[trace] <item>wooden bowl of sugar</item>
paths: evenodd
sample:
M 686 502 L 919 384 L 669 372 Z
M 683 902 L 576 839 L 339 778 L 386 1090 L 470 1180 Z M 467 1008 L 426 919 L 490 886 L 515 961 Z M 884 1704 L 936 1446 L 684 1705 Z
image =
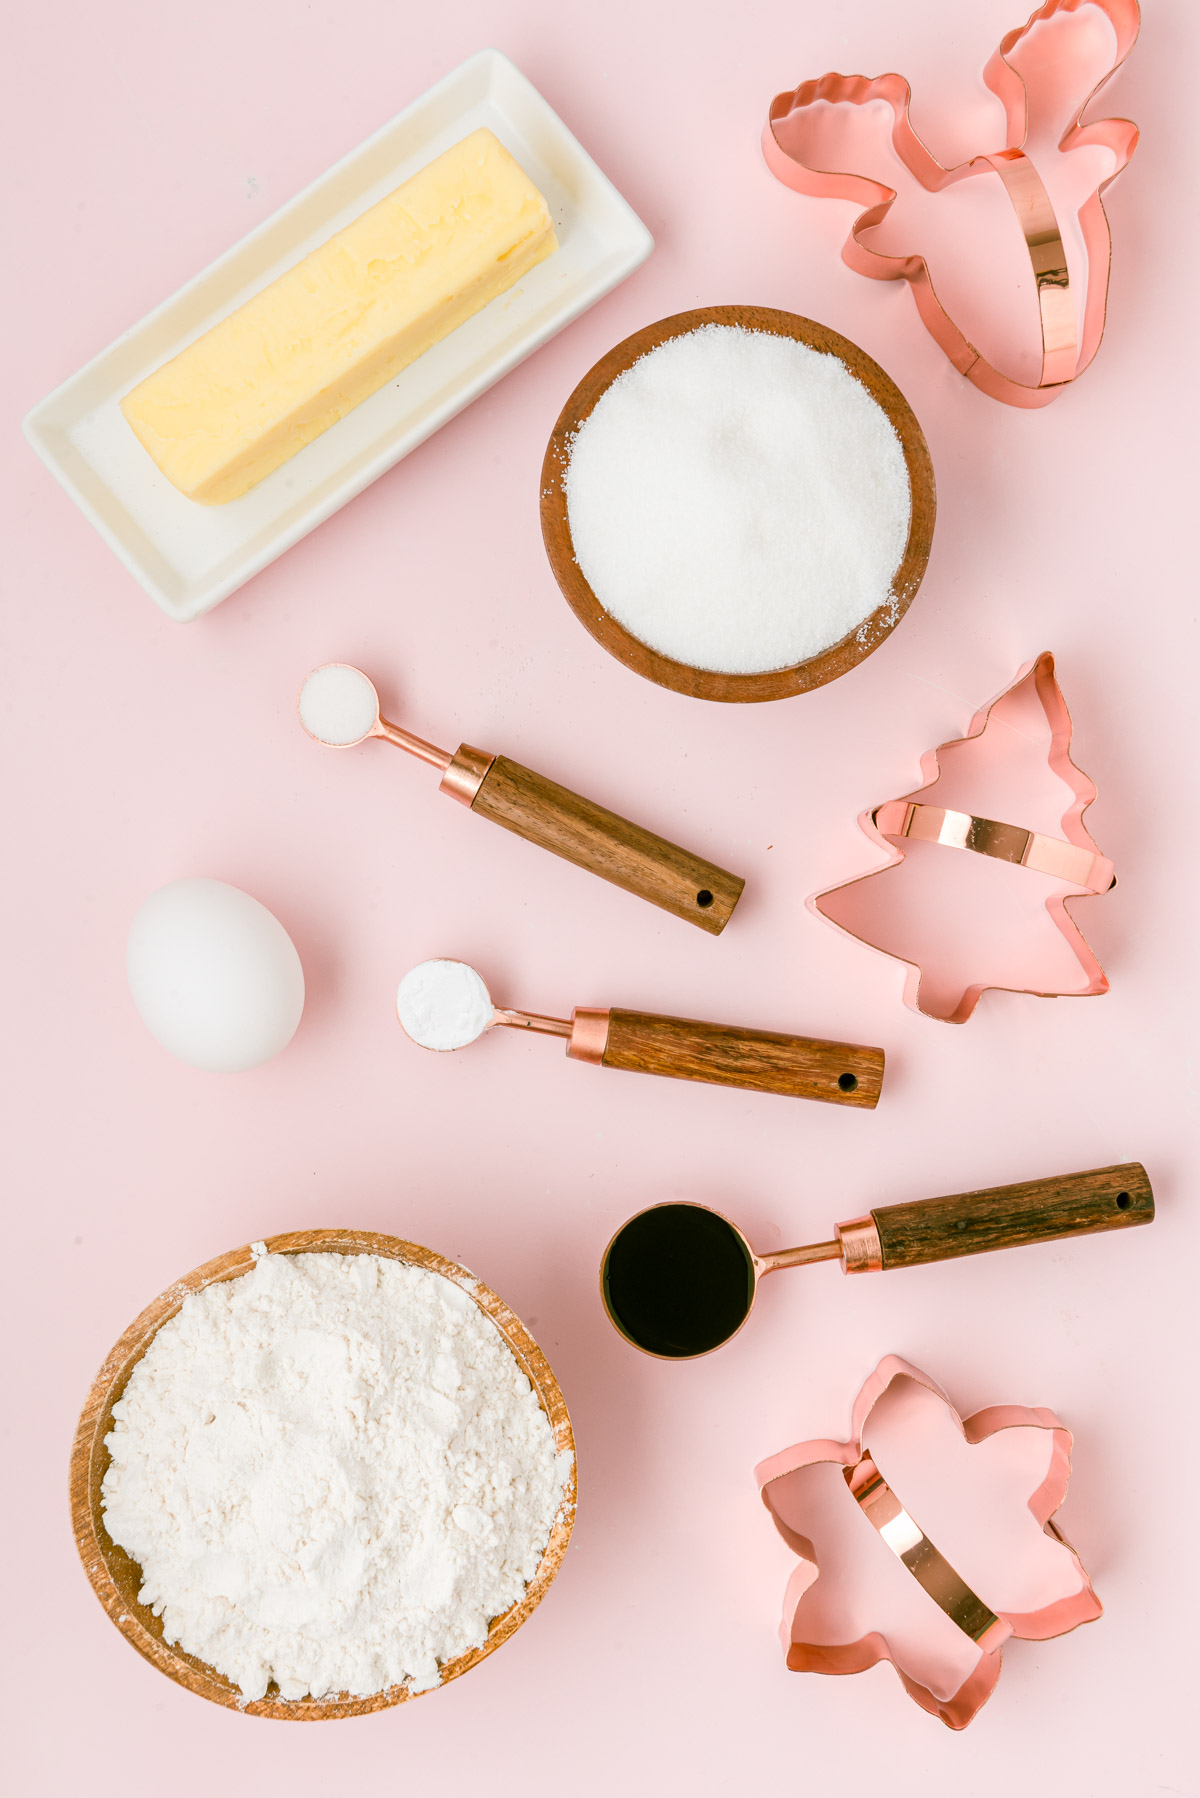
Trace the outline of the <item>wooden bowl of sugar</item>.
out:
M 578 384 L 557 421 L 542 464 L 541 521 L 550 566 L 572 610 L 592 636 L 621 663 L 659 685 L 690 696 L 724 702 L 766 701 L 805 692 L 847 673 L 882 643 L 909 608 L 928 563 L 936 508 L 934 473 L 926 440 L 907 401 L 884 371 L 856 345 L 826 327 L 788 312 L 749 306 L 717 306 L 674 315 L 640 330 L 605 355 Z
M 89 1580 L 113 1622 L 133 1647 L 174 1682 L 216 1703 L 256 1716 L 301 1721 L 335 1719 L 378 1711 L 421 1694 L 406 1682 L 363 1696 L 283 1698 L 273 1683 L 262 1698 L 247 1701 L 236 1684 L 204 1661 L 165 1640 L 163 1620 L 139 1600 L 143 1570 L 107 1533 L 101 1490 L 111 1459 L 105 1440 L 114 1427 L 113 1409 L 161 1326 L 177 1314 L 188 1296 L 253 1272 L 263 1256 L 373 1256 L 437 1274 L 457 1287 L 495 1326 L 528 1382 L 552 1433 L 556 1464 L 566 1471 L 560 1501 L 538 1567 L 519 1598 L 491 1621 L 483 1644 L 438 1665 L 436 1685 L 441 1686 L 469 1671 L 516 1633 L 543 1598 L 565 1556 L 574 1520 L 576 1488 L 573 1433 L 562 1391 L 537 1343 L 505 1303 L 464 1269 L 425 1248 L 386 1235 L 350 1230 L 315 1230 L 275 1236 L 262 1244 L 244 1246 L 201 1266 L 159 1295 L 121 1336 L 95 1378 L 79 1420 L 70 1465 L 70 1500 L 75 1539 Z

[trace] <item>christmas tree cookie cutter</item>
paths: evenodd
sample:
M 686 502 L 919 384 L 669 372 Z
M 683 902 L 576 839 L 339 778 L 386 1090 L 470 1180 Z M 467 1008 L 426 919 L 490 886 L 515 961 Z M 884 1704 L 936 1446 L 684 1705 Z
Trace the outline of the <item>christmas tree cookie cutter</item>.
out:
M 1048 0 L 1024 25 L 1006 34 L 984 69 L 983 80 L 1005 107 L 1006 146 L 948 168 L 935 161 L 910 122 L 911 86 L 895 72 L 872 78 L 830 73 L 774 97 L 763 136 L 764 157 L 775 176 L 795 191 L 811 196 L 847 199 L 864 204 L 843 247 L 843 260 L 856 272 L 878 280 L 906 279 L 925 327 L 958 371 L 992 399 L 1031 409 L 1050 402 L 1091 363 L 1099 347 L 1105 323 L 1111 240 L 1101 195 L 1131 159 L 1139 139 L 1136 125 L 1120 117 L 1082 123 L 1083 112 L 1129 55 L 1141 25 L 1137 0 Z M 1012 379 L 984 358 L 951 318 L 935 292 L 928 265 L 920 254 L 890 255 L 871 248 L 862 238 L 885 219 L 897 196 L 896 190 L 865 175 L 816 167 L 806 162 L 796 140 L 805 110 L 820 102 L 862 107 L 880 99 L 893 111 L 892 143 L 901 162 L 925 190 L 935 193 L 974 175 L 992 172 L 1002 180 L 1022 230 L 1035 281 L 1042 341 L 1041 375 L 1034 386 Z M 1090 5 L 1107 17 L 1115 38 L 1115 53 L 1109 66 L 1076 108 L 1057 145 L 1061 153 L 1084 146 L 1107 148 L 1114 158 L 1113 170 L 1088 197 L 1077 215 L 1087 259 L 1087 290 L 1080 332 L 1063 238 L 1044 182 L 1024 148 L 1030 130 L 1027 82 L 1009 58 L 1020 45 L 1029 68 L 1051 67 L 1062 51 L 1039 40 L 1033 28 L 1053 18 L 1077 13 Z
M 1082 823 L 1083 815 L 1097 795 L 1095 784 L 1071 759 L 1072 719 L 1054 673 L 1054 655 L 1045 651 L 1021 669 L 1013 683 L 975 714 L 965 736 L 944 742 L 921 758 L 922 785 L 907 795 L 860 814 L 858 821 L 863 832 L 886 853 L 887 860 L 879 867 L 808 897 L 809 908 L 841 931 L 883 954 L 892 953 L 838 921 L 824 903 L 834 894 L 889 872 L 906 859 L 900 843 L 910 839 L 931 842 L 1031 868 L 1079 890 L 1074 893 L 1051 893 L 1045 908 L 1084 971 L 1085 985 L 1074 989 L 1000 988 L 1040 997 L 1095 996 L 1109 991 L 1109 980 L 1068 910 L 1076 898 L 1107 893 L 1117 884 L 1113 867 Z M 1027 683 L 1032 683 L 1052 733 L 1047 764 L 1075 796 L 1062 818 L 1060 839 L 1014 825 L 924 803 L 923 797 L 941 778 L 940 758 L 945 751 L 983 735 L 993 710 Z M 990 983 L 968 985 L 950 1010 L 935 1009 L 922 1002 L 920 966 L 895 955 L 907 967 L 904 998 L 909 1007 L 942 1022 L 965 1023 Z
M 866 1671 L 882 1660 L 890 1660 L 910 1697 L 953 1729 L 965 1728 L 987 1699 L 1000 1676 L 1002 1644 L 1013 1638 L 1043 1642 L 1100 1617 L 1103 1609 L 1078 1556 L 1052 1519 L 1064 1500 L 1070 1475 L 1072 1437 L 1054 1413 L 1040 1407 L 992 1406 L 962 1420 L 941 1388 L 927 1375 L 897 1356 L 886 1356 L 855 1398 L 850 1441 L 820 1440 L 802 1442 L 761 1463 L 755 1470 L 762 1498 L 778 1530 L 801 1560 L 786 1589 L 781 1637 L 789 1670 L 834 1675 Z M 872 1411 L 895 1383 L 908 1380 L 940 1402 L 967 1446 L 973 1449 L 1004 1430 L 1030 1428 L 1051 1434 L 1044 1476 L 1026 1501 L 1029 1513 L 1054 1546 L 1055 1579 L 1061 1590 L 1029 1611 L 994 1609 L 972 1589 L 924 1532 L 885 1479 L 864 1441 Z M 824 1462 L 840 1466 L 850 1498 L 942 1615 L 979 1651 L 959 1654 L 960 1683 L 943 1677 L 928 1685 L 929 1667 L 910 1637 L 905 1646 L 877 1628 L 854 1635 L 864 1616 L 859 1607 L 821 1632 L 834 1641 L 808 1639 L 820 1613 L 811 1596 L 821 1575 L 819 1551 L 797 1525 L 810 1527 L 784 1489 L 789 1477 Z

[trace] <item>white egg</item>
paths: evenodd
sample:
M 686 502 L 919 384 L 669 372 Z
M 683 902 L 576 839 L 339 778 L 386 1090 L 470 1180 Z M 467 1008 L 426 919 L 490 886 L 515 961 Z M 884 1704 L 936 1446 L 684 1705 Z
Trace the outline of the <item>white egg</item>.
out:
M 272 913 L 247 893 L 214 879 L 189 878 L 172 882 L 152 894 L 133 920 L 127 947 L 127 974 L 134 1002 L 144 1023 L 160 1044 L 183 1061 L 206 1070 L 233 1072 L 257 1066 L 279 1053 L 293 1037 L 304 1007 L 304 978 L 300 959 L 290 937 Z

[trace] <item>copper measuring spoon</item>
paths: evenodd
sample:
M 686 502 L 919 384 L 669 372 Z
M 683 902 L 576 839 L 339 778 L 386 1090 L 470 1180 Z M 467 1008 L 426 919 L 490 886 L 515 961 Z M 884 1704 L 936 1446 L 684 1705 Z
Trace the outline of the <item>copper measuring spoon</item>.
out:
M 596 1065 L 868 1108 L 878 1104 L 885 1058 L 882 1049 L 616 1009 L 575 1008 L 569 1020 L 495 1007 L 481 975 L 461 961 L 438 959 L 419 964 L 406 974 L 397 991 L 396 1014 L 407 1035 L 423 1049 L 448 1050 L 467 1046 L 495 1026 L 565 1038 L 567 1057 Z
M 441 771 L 440 790 L 483 817 L 712 934 L 721 934 L 744 888 L 744 880 L 646 830 L 509 759 L 463 744 L 452 754 L 381 718 L 377 691 L 365 673 L 349 665 L 336 663 L 322 666 L 309 674 L 298 695 L 297 708 L 302 726 L 315 741 L 334 748 L 350 748 L 372 737 L 386 741 Z
M 757 1256 L 736 1225 L 709 1207 L 683 1202 L 662 1204 L 637 1213 L 617 1231 L 604 1253 L 600 1278 L 602 1300 L 612 1324 L 634 1347 L 659 1358 L 684 1359 L 705 1355 L 737 1335 L 753 1307 L 760 1279 L 775 1271 L 820 1261 L 841 1260 L 843 1273 L 884 1271 L 1060 1238 L 1148 1224 L 1155 1216 L 1151 1185 L 1142 1164 L 1130 1163 L 998 1188 L 873 1209 L 867 1215 L 835 1226 L 834 1239 Z

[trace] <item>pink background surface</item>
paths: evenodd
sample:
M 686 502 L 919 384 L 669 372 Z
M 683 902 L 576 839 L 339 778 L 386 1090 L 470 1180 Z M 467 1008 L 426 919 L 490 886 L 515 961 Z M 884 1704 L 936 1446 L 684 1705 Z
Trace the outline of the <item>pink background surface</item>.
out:
M 8 1224 L 5 1747 L 20 1794 L 248 1791 L 728 1792 L 765 1779 L 827 1791 L 866 1772 L 895 1792 L 1195 1793 L 1185 1697 L 1188 1420 L 1194 1240 L 1193 937 L 1185 842 L 1195 788 L 1175 714 L 1191 711 L 1195 613 L 1191 251 L 1193 8 L 1150 0 L 1142 40 L 1104 105 L 1142 121 L 1143 147 L 1109 199 L 1115 246 L 1109 337 L 1081 386 L 1042 414 L 1006 410 L 960 381 L 922 330 L 905 291 L 856 278 L 837 259 L 850 209 L 791 197 L 763 167 L 756 139 L 771 94 L 824 68 L 904 70 L 918 91 L 917 123 L 947 160 L 994 145 L 997 111 L 977 76 L 1020 1 L 826 4 L 552 6 L 541 0 L 419 8 L 349 0 L 76 4 L 11 17 L 17 72 L 1 118 L 11 174 L 4 409 L 7 869 L 4 892 Z M 240 1718 L 174 1688 L 119 1639 L 77 1566 L 65 1505 L 67 1453 L 79 1402 L 111 1342 L 173 1276 L 250 1237 L 335 1222 L 404 1234 L 468 1263 L 532 1325 L 566 1390 L 580 1442 L 581 1511 L 564 1571 L 535 1619 L 469 1679 L 397 1711 L 307 1731 Z M 466 55 L 490 42 L 515 58 L 649 223 L 659 247 L 641 272 L 249 586 L 189 628 L 161 617 L 22 443 L 17 420 L 44 393 Z M 603 655 L 568 614 L 543 559 L 535 498 L 544 439 L 574 382 L 616 340 L 663 313 L 733 299 L 797 309 L 860 341 L 905 389 L 930 439 L 941 503 L 929 577 L 898 633 L 855 674 L 811 696 L 760 708 L 707 707 L 644 684 Z M 802 1436 L 844 1434 L 860 1381 L 888 1350 L 927 1368 L 965 1412 L 993 1403 L 1049 1404 L 1076 1432 L 1075 1475 L 1062 1519 L 1107 1606 L 1104 1619 L 1062 1641 L 1012 1646 L 994 1699 L 962 1738 L 915 1709 L 888 1667 L 845 1681 L 788 1675 L 775 1636 L 791 1556 L 757 1500 L 752 1466 Z M 920 751 L 952 735 L 1042 647 L 1053 647 L 1076 722 L 1076 755 L 1101 788 L 1089 820 L 1122 885 L 1080 915 L 1114 990 L 1088 1003 L 990 995 L 961 1031 L 904 1010 L 901 971 L 805 913 L 803 896 L 871 865 L 855 813 L 916 784 Z M 1129 1159 L 1146 1160 L 1161 1204 L 1154 1230 L 852 1282 L 823 1267 L 770 1283 L 746 1332 L 720 1356 L 681 1367 L 637 1357 L 609 1329 L 595 1293 L 599 1252 L 627 1213 L 673 1194 L 719 1203 L 765 1248 L 816 1237 L 871 1205 Z M 498 1036 L 453 1059 L 420 1055 L 392 1021 L 394 981 L 414 960 L 444 952 L 476 962 L 501 1001 L 543 1010 L 619 1003 L 884 1044 L 890 1076 L 875 1115 L 600 1072 L 565 1062 L 555 1044 Z M 434 739 L 500 748 L 744 872 L 747 896 L 717 942 L 485 826 L 438 797 L 432 776 L 380 747 L 326 755 L 303 738 L 290 708 L 302 674 L 331 657 L 375 670 L 389 713 Z M 235 882 L 277 911 L 305 959 L 310 1003 L 293 1047 L 259 1072 L 209 1077 L 170 1060 L 133 1014 L 122 967 L 129 919 L 151 889 L 191 872 Z

